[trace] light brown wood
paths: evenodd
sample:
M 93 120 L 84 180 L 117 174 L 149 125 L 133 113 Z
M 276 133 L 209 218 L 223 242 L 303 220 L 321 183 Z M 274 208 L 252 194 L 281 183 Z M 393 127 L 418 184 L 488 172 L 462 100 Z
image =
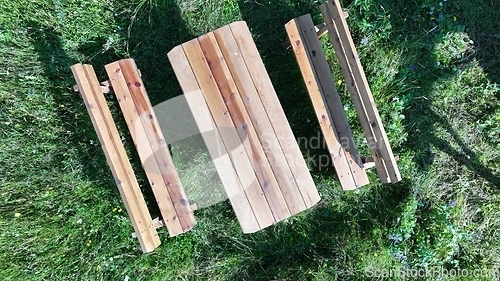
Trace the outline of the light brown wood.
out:
M 319 39 L 328 33 L 328 28 L 325 23 L 321 23 L 317 25 L 316 24 L 315 29 L 316 33 L 318 37 Z M 283 42 L 283 47 L 287 49 L 291 47 L 291 45 L 289 40 L 288 37 L 284 43 Z M 344 15 L 346 19 L 349 15 L 347 11 L 344 11 Z
M 194 39 L 182 45 L 184 51 L 205 99 L 217 127 L 225 129 L 220 130 L 221 137 L 227 148 L 246 140 L 241 140 L 218 89 L 216 83 L 207 63 L 197 39 Z M 238 145 L 237 149 L 233 149 L 229 154 L 252 208 L 261 228 L 267 227 L 276 221 L 264 194 L 263 188 L 260 185 L 246 151 L 242 145 Z
M 147 161 L 151 158 L 154 158 L 153 150 L 150 145 L 139 115 L 136 109 L 121 68 L 118 62 L 114 62 L 105 66 L 109 78 L 110 78 L 113 89 L 133 140 L 138 152 L 142 165 L 154 194 L 162 216 L 170 236 L 175 236 L 184 232 L 178 218 L 166 185 L 163 179 L 161 171 L 156 161 Z
M 375 155 L 376 160 L 374 162 L 377 171 L 382 182 L 387 182 L 388 177 L 387 170 L 384 163 L 377 155 L 377 144 L 373 129 L 370 125 L 364 103 L 359 93 L 357 85 L 347 58 L 340 38 L 337 32 L 333 19 L 332 11 L 326 3 L 321 6 L 321 10 L 329 31 L 331 41 L 340 65 L 342 73 L 346 81 L 346 85 L 351 95 L 359 119 L 372 155 Z
M 181 86 L 188 105 L 192 113 L 199 130 L 210 154 L 229 199 L 244 233 L 252 233 L 261 229 L 256 218 L 241 182 L 229 156 L 232 151 L 228 152 L 223 142 L 205 101 L 202 93 L 195 76 L 181 46 L 177 46 L 167 54 Z M 216 140 L 210 138 L 211 134 L 206 134 L 212 132 Z
M 396 182 L 401 180 L 401 176 L 380 117 L 371 92 L 362 66 L 346 21 L 342 14 L 342 9 L 338 0 L 329 0 L 322 5 L 322 14 L 326 18 L 325 23 L 330 26 L 329 30 L 330 34 L 338 33 L 338 38 L 340 42 L 336 40 L 335 36 L 331 36 L 332 40 L 332 44 L 341 44 L 343 48 L 351 73 L 358 90 L 357 92 L 363 104 L 367 119 L 372 130 L 375 141 L 374 147 L 371 147 L 372 155 L 374 159 L 381 158 L 383 161 L 375 161 L 382 182 Z M 371 133 L 366 131 L 366 123 L 363 127 L 368 139 L 372 137 Z M 380 162 L 385 166 L 385 172 L 380 167 Z M 366 120 L 361 120 L 362 124 Z M 368 140 L 369 144 L 373 140 Z
M 345 189 L 356 189 L 356 183 L 350 170 L 347 158 L 334 125 L 329 111 L 324 102 L 321 92 L 322 91 L 318 77 L 316 77 L 314 69 L 308 55 L 308 51 L 301 35 L 300 27 L 296 18 L 285 25 L 286 29 L 291 42 L 293 42 L 292 46 L 313 105 L 330 154 L 332 161 L 337 173 L 341 186 Z M 311 33 L 315 36 L 313 29 Z
M 255 129 L 257 135 L 282 192 L 289 210 L 292 215 L 301 212 L 307 208 L 300 192 L 299 187 L 289 166 L 264 108 L 252 81 L 251 77 L 247 69 L 229 26 L 225 26 L 213 32 L 215 36 L 231 75 L 230 83 L 234 82 L 239 94 L 238 102 L 242 102 Z
M 185 232 L 193 228 L 195 224 L 195 219 L 192 211 L 176 170 L 162 132 L 155 114 L 146 92 L 143 82 L 138 73 L 134 60 L 130 59 L 126 59 L 118 61 L 120 71 L 122 74 L 138 115 L 146 134 L 148 142 L 152 149 L 154 157 L 157 163 L 166 186 L 175 210 L 183 231 Z M 116 68 L 114 71 L 118 71 Z
M 344 151 L 352 175 L 357 188 L 369 184 L 368 176 L 363 168 L 363 164 L 356 145 L 341 101 L 334 82 L 330 69 L 318 38 L 311 33 L 313 26 L 311 15 L 306 15 L 295 19 L 300 28 L 300 35 L 309 59 L 313 67 L 314 74 L 321 90 L 320 93 L 332 120 L 341 145 Z
M 296 180 L 305 203 L 308 208 L 316 204 L 320 199 L 319 195 L 300 150 L 277 96 L 268 74 L 253 40 L 247 25 L 243 20 L 229 25 L 232 33 L 255 88 L 267 115 L 289 166 Z
M 160 241 L 144 199 L 140 190 L 133 171 L 108 107 L 105 100 L 100 86 L 94 71 L 91 65 L 85 65 L 77 64 L 70 67 L 77 82 L 78 88 L 86 105 L 90 117 L 99 139 L 121 195 L 123 201 L 141 246 L 142 252 L 150 252 L 160 245 Z
M 199 43 L 208 64 L 209 70 L 212 74 L 229 114 L 235 126 L 255 172 L 258 179 L 263 189 L 265 195 L 276 221 L 280 221 L 289 217 L 290 213 L 277 180 L 272 170 L 256 133 L 255 128 L 244 106 L 239 92 L 235 84 L 213 33 L 208 33 L 198 38 Z M 289 190 L 288 182 L 280 176 L 282 187 L 285 190 Z
M 262 229 L 259 225 L 249 201 L 245 194 L 245 191 L 232 164 L 226 149 L 223 144 L 217 148 L 223 151 L 217 151 L 211 150 L 212 158 L 220 176 L 221 181 L 227 190 L 227 194 L 237 218 L 244 233 L 252 233 Z M 216 143 L 222 143 L 220 134 L 214 123 L 204 99 L 201 91 L 195 91 L 184 94 L 193 113 L 196 112 L 195 119 L 202 130 L 202 136 L 204 138 L 211 135 L 203 134 L 209 132 L 215 132 Z M 206 142 L 213 142 L 213 140 L 206 140 Z

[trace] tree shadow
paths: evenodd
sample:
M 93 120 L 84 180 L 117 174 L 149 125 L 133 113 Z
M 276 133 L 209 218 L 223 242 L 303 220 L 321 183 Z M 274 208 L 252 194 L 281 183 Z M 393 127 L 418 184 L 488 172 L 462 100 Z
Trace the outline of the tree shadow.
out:
M 50 83 L 49 91 L 56 104 L 63 105 L 71 105 L 70 109 L 67 106 L 58 108 L 57 113 L 61 122 L 65 127 L 65 131 L 73 133 L 69 139 L 68 149 L 74 149 L 78 152 L 79 162 L 83 164 L 86 174 L 91 181 L 102 181 L 99 171 L 109 169 L 106 164 L 103 153 L 99 153 L 100 147 L 89 147 L 87 140 L 96 140 L 95 132 L 91 124 L 84 104 L 78 93 L 73 92 L 72 85 L 76 84 L 70 68 L 77 61 L 67 55 L 62 45 L 61 38 L 61 34 L 53 28 L 40 22 L 30 21 L 25 23 L 31 34 L 32 43 L 34 46 L 44 71 L 43 75 Z M 61 163 L 53 163 L 62 170 Z M 96 155 L 100 156 L 96 160 Z
M 443 67 L 438 64 L 440 60 L 433 51 L 439 42 L 446 40 L 448 29 L 445 25 L 434 24 L 434 29 L 425 20 L 423 24 L 428 28 L 429 32 L 418 31 L 417 27 L 422 28 L 422 19 L 426 19 L 422 15 L 418 15 L 419 7 L 417 3 L 393 5 L 388 13 L 392 26 L 400 25 L 395 19 L 400 19 L 405 12 L 414 11 L 418 14 L 405 15 L 415 21 L 415 30 L 412 30 L 413 36 L 419 36 L 419 40 L 411 39 L 420 42 L 419 53 L 411 54 L 415 60 L 408 65 L 402 65 L 399 71 L 400 75 L 395 79 L 405 79 L 410 77 L 419 83 L 418 90 L 411 90 L 407 106 L 403 112 L 405 116 L 404 123 L 405 130 L 408 135 L 408 141 L 404 145 L 405 149 L 413 151 L 415 156 L 414 161 L 422 172 L 426 172 L 434 162 L 432 147 L 447 154 L 459 164 L 468 168 L 471 172 L 488 181 L 494 186 L 498 186 L 500 182 L 500 177 L 482 163 L 477 153 L 464 140 L 445 116 L 446 112 L 438 112 L 435 98 L 431 94 L 435 90 L 434 86 L 438 81 L 452 78 L 469 63 L 476 59 L 481 62 L 491 81 L 497 80 L 499 76 L 490 71 L 488 64 L 483 58 L 495 56 L 494 50 L 488 48 L 489 42 L 482 37 L 475 44 L 474 54 L 468 54 L 467 58 L 454 61 L 450 66 Z M 475 29 L 479 25 L 477 17 L 464 17 L 464 19 L 471 19 L 473 22 L 466 22 L 466 26 L 472 26 L 471 29 Z M 403 35 L 395 32 L 389 42 L 398 42 L 398 37 Z M 479 111 L 471 114 L 484 114 L 488 109 L 484 106 Z M 442 137 L 444 132 L 451 138 L 446 139 Z M 388 4 L 381 0 L 381 5 Z M 470 6 L 461 7 L 457 4 L 460 9 Z M 493 32 L 493 30 L 485 31 L 482 32 Z M 457 148 L 452 144 L 456 144 Z
M 98 78 L 103 81 L 108 79 L 104 67 L 107 64 L 127 56 L 134 58 L 141 71 L 150 98 L 153 105 L 166 100 L 182 93 L 168 62 L 167 53 L 171 48 L 184 41 L 191 38 L 182 18 L 179 8 L 173 0 L 161 1 L 145 1 L 146 5 L 139 5 L 135 11 L 125 7 L 119 16 L 115 17 L 118 25 L 128 27 L 119 31 L 126 41 L 122 43 L 126 46 L 126 50 L 117 51 L 106 47 L 108 39 L 105 35 L 95 38 L 91 43 L 83 44 L 78 47 L 78 52 L 87 56 L 80 63 L 89 64 L 93 66 Z M 83 164 L 85 173 L 92 182 L 105 182 L 114 193 L 118 193 L 102 150 L 97 140 L 96 134 L 89 117 L 83 101 L 78 93 L 74 92 L 72 88 L 75 83 L 70 67 L 79 61 L 66 53 L 62 43 L 62 36 L 56 29 L 39 22 L 33 20 L 25 23 L 31 32 L 31 39 L 43 68 L 45 78 L 50 82 L 49 92 L 53 93 L 53 97 L 56 103 L 69 106 L 59 109 L 57 113 L 66 131 L 74 132 L 69 139 L 68 148 L 76 150 L 78 155 L 78 162 Z M 112 95 L 106 95 L 115 122 L 120 132 L 125 139 L 124 143 L 128 151 L 132 154 L 130 158 L 140 186 L 148 186 L 146 177 L 121 112 Z M 156 201 L 150 188 L 141 188 L 148 203 Z M 159 214 L 157 204 L 148 204 L 153 216 Z M 89 146 L 88 140 L 96 140 L 93 146 Z

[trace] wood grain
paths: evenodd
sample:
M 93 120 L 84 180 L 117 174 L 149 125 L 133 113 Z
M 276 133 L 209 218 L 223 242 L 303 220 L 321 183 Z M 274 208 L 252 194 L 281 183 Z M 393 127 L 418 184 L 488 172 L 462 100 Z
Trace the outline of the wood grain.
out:
M 113 120 L 100 86 L 92 66 L 77 64 L 70 67 L 75 78 L 80 92 L 84 101 L 109 165 L 113 174 L 114 178 L 140 244 L 143 252 L 150 252 L 160 245 L 160 241 L 144 199 L 140 190 L 130 163 L 115 124 Z
M 201 90 L 191 67 L 181 46 L 177 46 L 167 54 L 183 91 L 188 105 L 192 113 L 199 130 L 211 156 L 220 178 L 236 215 L 244 233 L 251 233 L 261 229 L 251 206 L 239 177 L 229 156 L 231 152 L 228 152 L 207 106 Z M 215 140 L 210 138 L 211 134 L 206 134 L 206 132 L 214 132 Z
M 229 26 L 250 76 L 255 89 L 268 117 L 289 166 L 296 180 L 305 203 L 308 208 L 319 202 L 320 197 L 298 145 L 280 103 L 263 62 L 257 49 L 247 25 L 244 21 L 231 23 Z
M 121 68 L 118 62 L 114 62 L 105 66 L 109 78 L 115 94 L 119 103 L 122 112 L 135 145 L 145 172 L 159 207 L 161 215 L 170 235 L 175 236 L 184 232 L 180 223 L 175 209 L 158 165 L 157 161 L 147 161 L 154 156 L 154 152 L 148 141 L 147 135 L 135 106 Z

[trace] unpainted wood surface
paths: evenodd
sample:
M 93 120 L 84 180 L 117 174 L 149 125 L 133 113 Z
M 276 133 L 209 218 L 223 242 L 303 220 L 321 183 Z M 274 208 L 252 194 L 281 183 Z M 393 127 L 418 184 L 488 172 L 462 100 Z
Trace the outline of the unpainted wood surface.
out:
M 144 199 L 140 190 L 138 184 L 110 112 L 105 100 L 100 86 L 92 66 L 77 64 L 71 67 L 74 76 L 77 82 L 78 87 L 86 106 L 112 172 L 116 183 L 140 244 L 143 252 L 150 252 L 160 245 L 160 241 Z
M 254 126 L 256 133 L 265 152 L 268 161 L 280 186 L 281 191 L 284 197 L 289 210 L 292 215 L 301 212 L 307 208 L 298 185 L 288 164 L 283 151 L 274 132 L 273 128 L 260 99 L 253 83 L 250 75 L 229 26 L 225 26 L 213 32 L 224 57 L 226 63 L 232 77 L 231 79 L 236 85 L 239 96 Z
M 181 183 L 173 162 L 166 142 L 147 94 L 142 80 L 137 70 L 135 63 L 132 59 L 128 59 L 118 61 L 122 73 L 141 123 L 145 131 L 149 144 L 152 148 L 154 157 L 157 163 L 171 199 L 179 221 L 184 232 L 193 228 L 195 224 L 195 218 Z
M 234 124 L 225 105 L 225 102 L 220 94 L 213 76 L 208 66 L 208 63 L 199 44 L 198 39 L 194 39 L 181 45 L 190 64 L 217 127 L 225 129 L 219 131 L 227 149 L 232 144 L 241 143 L 248 140 L 241 140 Z M 260 184 L 259 180 L 256 175 L 248 154 L 243 145 L 241 145 L 234 149 L 230 152 L 230 156 L 254 212 L 261 227 L 266 227 L 276 222 L 268 202 L 265 197 L 263 188 Z
M 401 176 L 388 139 L 370 89 L 362 66 L 346 21 L 342 14 L 342 9 L 338 0 L 329 0 L 322 5 L 322 11 L 326 24 L 330 26 L 329 30 L 330 34 L 338 34 L 339 42 L 332 35 L 332 44 L 340 44 L 343 48 L 348 64 L 345 66 L 349 67 L 358 90 L 359 99 L 363 104 L 369 124 L 372 130 L 376 142 L 375 147 L 371 147 L 374 159 L 381 158 L 385 167 L 385 173 L 380 167 L 376 160 L 377 170 L 381 178 L 382 182 L 397 182 L 401 180 Z M 365 129 L 365 133 L 368 133 L 367 138 L 372 136 Z M 363 128 L 367 128 L 365 123 Z
M 229 114 L 235 126 L 255 172 L 263 190 L 269 205 L 276 221 L 280 221 L 289 217 L 290 213 L 276 178 L 271 168 L 255 130 L 254 126 L 244 106 L 239 92 L 235 84 L 217 43 L 213 33 L 208 33 L 198 38 L 198 41 L 207 61 L 207 64 L 217 86 L 218 90 L 224 101 Z M 285 181 L 280 183 L 283 189 L 287 188 L 288 183 Z
M 107 73 L 120 106 L 122 112 L 135 145 L 145 172 L 157 202 L 161 215 L 171 237 L 175 236 L 184 232 L 181 225 L 166 185 L 164 181 L 159 167 L 157 161 L 148 161 L 152 156 L 154 159 L 154 152 L 148 140 L 146 132 L 142 124 L 141 120 L 129 91 L 129 88 L 123 75 L 122 70 L 118 62 L 114 62 L 105 66 Z
M 211 155 L 220 178 L 226 190 L 229 199 L 244 233 L 251 233 L 261 229 L 258 222 L 244 188 L 229 156 L 231 151 L 228 152 L 207 106 L 202 93 L 192 69 L 187 59 L 182 46 L 176 46 L 168 55 L 183 91 L 188 105 L 192 113 L 209 152 Z M 209 138 L 211 132 L 215 136 L 216 140 Z
M 322 126 L 322 129 L 334 130 L 335 134 L 338 138 L 332 144 L 327 137 L 327 143 L 334 146 L 330 147 L 330 152 L 335 158 L 338 154 L 345 155 L 347 162 L 348 168 L 354 181 L 354 186 L 342 185 L 343 189 L 350 190 L 366 185 L 369 181 L 356 145 L 346 116 L 329 67 L 327 62 L 319 40 L 314 33 L 314 25 L 312 21 L 311 16 L 308 14 L 292 20 L 288 23 L 286 28 L 290 37 L 295 37 L 295 42 L 294 49 L 300 68 L 305 70 L 308 75 L 313 75 L 313 79 L 305 79 L 310 95 L 312 99 L 317 99 L 316 103 L 322 105 L 317 110 L 322 111 L 327 110 L 330 125 L 326 126 Z M 326 121 L 322 119 L 323 113 L 317 112 L 318 119 L 320 123 Z M 335 166 L 336 170 L 343 170 L 343 167 L 339 167 Z M 300 58 L 305 55 L 307 59 Z
M 247 25 L 245 21 L 238 21 L 229 25 L 233 36 L 237 45 L 242 58 L 249 73 L 253 84 L 261 101 L 289 166 L 300 189 L 300 192 L 305 203 L 308 208 L 319 202 L 320 197 L 305 161 L 282 108 L 274 88 Z

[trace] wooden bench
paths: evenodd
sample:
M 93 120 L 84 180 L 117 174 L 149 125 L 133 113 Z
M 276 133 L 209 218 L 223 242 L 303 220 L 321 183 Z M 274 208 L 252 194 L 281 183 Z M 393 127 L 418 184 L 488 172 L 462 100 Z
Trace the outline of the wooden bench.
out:
M 311 207 L 321 199 L 298 146 L 246 23 L 241 21 L 228 25 L 178 46 L 169 52 L 168 56 L 200 132 L 214 131 L 221 145 L 213 145 L 213 141 L 203 134 L 204 139 L 242 229 L 246 233 L 254 232 L 280 221 Z
M 166 226 L 171 237 L 191 230 L 195 224 L 193 212 L 181 184 L 154 112 L 150 103 L 137 67 L 132 59 L 126 59 L 106 65 L 106 69 L 110 80 L 101 86 L 91 65 L 76 64 L 71 67 L 74 76 L 77 82 L 76 88 L 81 94 L 96 131 L 124 203 L 143 252 L 150 252 L 161 244 L 155 227 L 162 225 Z M 110 85 L 118 100 L 125 119 L 148 179 L 158 204 L 163 221 L 152 219 L 141 191 L 139 187 L 133 170 L 103 94 L 109 91 Z M 152 157 L 155 161 L 146 161 Z
M 293 19 L 285 25 L 290 42 L 297 60 L 324 136 L 335 168 L 339 178 L 342 188 L 346 190 L 356 189 L 369 183 L 366 170 L 372 163 L 363 163 L 354 140 L 338 93 L 321 45 L 319 38 L 321 27 L 326 26 L 328 32 L 349 91 L 354 104 L 371 153 L 372 160 L 383 183 L 397 182 L 401 180 L 401 176 L 384 128 L 368 84 L 341 7 L 338 0 L 329 0 L 321 5 L 321 9 L 325 24 L 315 26 L 309 14 Z

